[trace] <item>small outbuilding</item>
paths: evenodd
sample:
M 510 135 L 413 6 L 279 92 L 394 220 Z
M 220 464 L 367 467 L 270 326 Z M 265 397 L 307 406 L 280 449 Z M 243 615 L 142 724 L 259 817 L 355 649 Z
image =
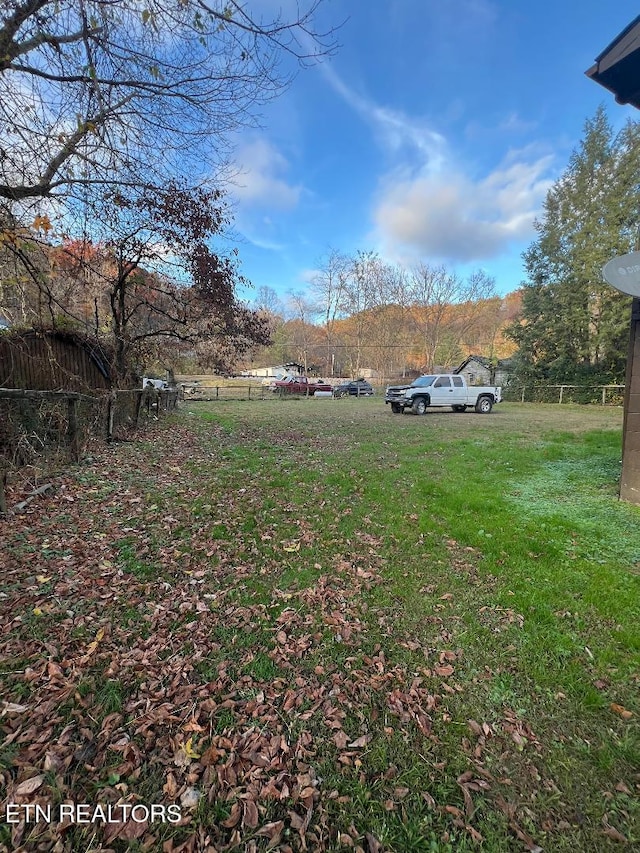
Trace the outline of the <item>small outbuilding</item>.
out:
M 469 355 L 453 372 L 464 376 L 468 386 L 489 385 L 502 386 L 506 384 L 512 372 L 512 361 L 508 359 L 493 359 L 477 355 Z
M 5 330 L 0 335 L 0 387 L 12 389 L 86 391 L 112 388 L 111 360 L 104 346 L 98 340 L 74 331 L 49 329 L 30 329 L 26 330 Z

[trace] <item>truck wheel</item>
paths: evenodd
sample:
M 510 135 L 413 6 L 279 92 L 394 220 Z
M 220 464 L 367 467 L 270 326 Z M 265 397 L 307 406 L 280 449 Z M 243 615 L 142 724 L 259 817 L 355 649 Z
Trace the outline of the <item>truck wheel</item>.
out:
M 452 408 L 454 412 L 465 412 L 466 408 L 466 406 L 462 405 L 453 405 Z
M 476 412 L 480 414 L 487 414 L 491 412 L 493 406 L 493 402 L 490 397 L 482 396 L 477 401 L 475 408 Z
M 397 414 L 402 414 L 403 412 L 403 408 L 400 404 L 396 403 L 392 403 L 391 406 L 392 413 Z
M 412 405 L 412 411 L 417 415 L 423 415 L 426 413 L 427 405 L 425 398 L 421 397 L 415 400 Z

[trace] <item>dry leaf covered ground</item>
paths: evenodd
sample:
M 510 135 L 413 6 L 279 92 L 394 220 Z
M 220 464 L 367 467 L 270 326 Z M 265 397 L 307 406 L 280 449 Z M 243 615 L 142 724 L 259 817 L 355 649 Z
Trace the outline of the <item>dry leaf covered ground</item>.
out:
M 613 850 L 640 844 L 638 741 L 638 566 L 640 562 L 640 512 L 615 501 L 620 412 L 505 405 L 489 417 L 440 413 L 422 418 L 394 416 L 377 400 L 310 401 L 192 404 L 133 442 L 91 448 L 82 463 L 47 478 L 55 487 L 0 524 L 1 550 L 0 728 L 1 850 L 291 851 Z M 19 503 L 27 484 L 16 476 L 8 495 L 9 505 Z

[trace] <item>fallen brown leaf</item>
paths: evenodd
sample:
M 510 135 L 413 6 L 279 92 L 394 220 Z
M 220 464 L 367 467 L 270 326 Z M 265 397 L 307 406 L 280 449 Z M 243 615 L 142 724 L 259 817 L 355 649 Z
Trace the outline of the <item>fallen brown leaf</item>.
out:
M 611 703 L 610 707 L 612 711 L 618 715 L 625 720 L 629 720 L 633 718 L 634 714 L 630 711 L 620 705 L 615 703 Z
M 223 821 L 221 821 L 221 825 L 228 829 L 232 828 L 236 826 L 240 820 L 242 815 L 242 811 L 241 806 L 239 802 L 235 802 L 232 807 L 229 817 Z
M 16 788 L 14 792 L 15 796 L 22 796 L 30 794 L 34 792 L 40 788 L 44 781 L 45 775 L 41 774 L 30 778 L 20 783 Z
M 369 735 L 363 735 L 358 738 L 352 742 L 348 744 L 348 748 L 352 749 L 353 748 L 361 748 L 365 747 L 371 738 Z

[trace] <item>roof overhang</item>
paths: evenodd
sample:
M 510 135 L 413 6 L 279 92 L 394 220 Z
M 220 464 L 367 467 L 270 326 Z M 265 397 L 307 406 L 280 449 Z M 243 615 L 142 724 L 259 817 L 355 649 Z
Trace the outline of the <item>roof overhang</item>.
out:
M 613 93 L 617 102 L 621 104 L 629 104 L 640 109 L 640 16 L 637 16 L 611 43 L 596 59 L 594 65 L 586 71 L 586 75 Z

